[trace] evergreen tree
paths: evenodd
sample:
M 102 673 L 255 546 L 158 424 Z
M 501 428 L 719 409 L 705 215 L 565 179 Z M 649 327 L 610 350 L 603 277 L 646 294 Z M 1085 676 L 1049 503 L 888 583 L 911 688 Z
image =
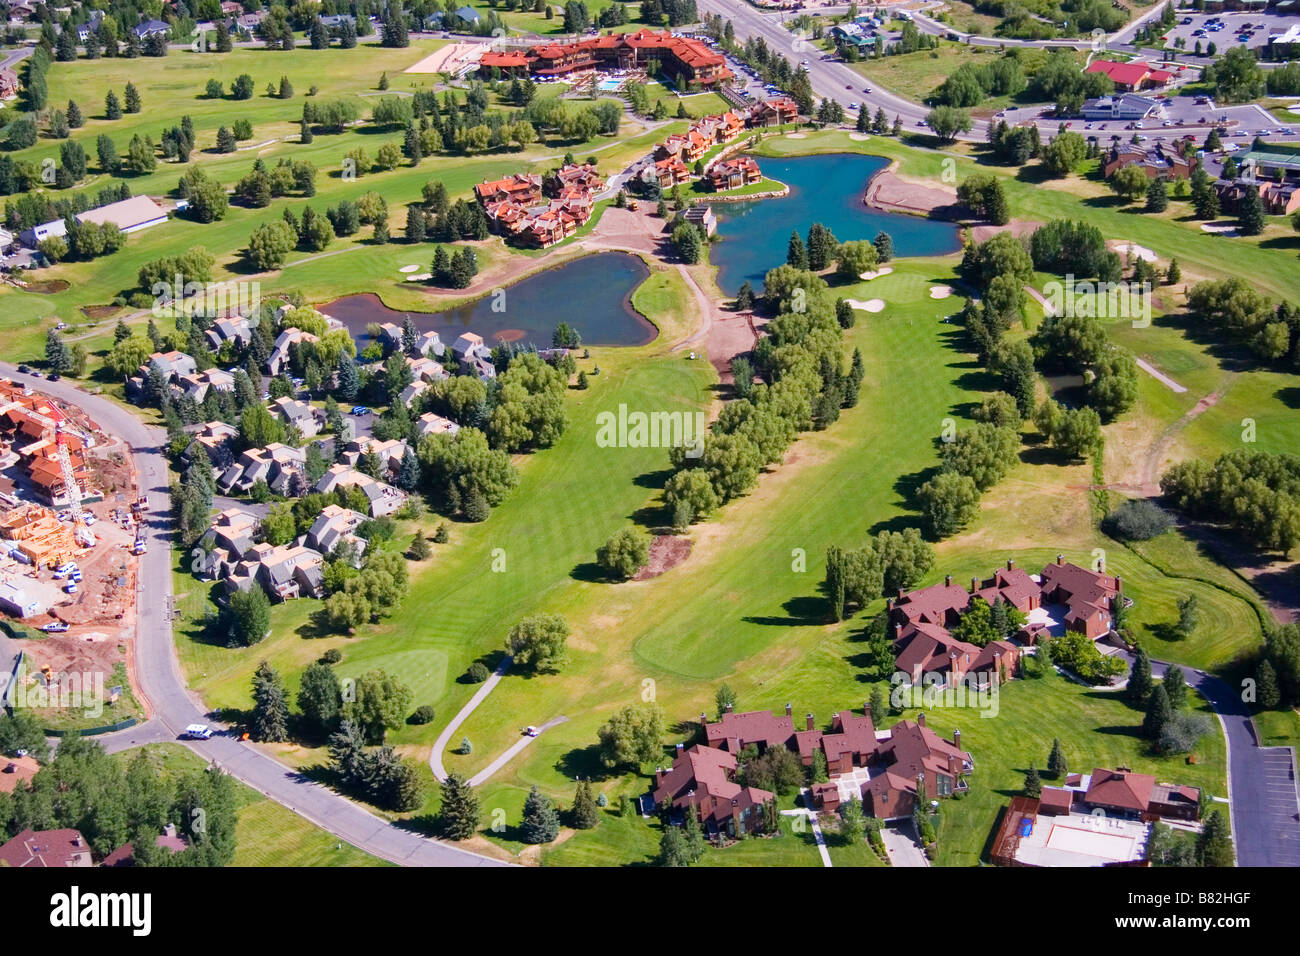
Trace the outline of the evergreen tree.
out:
M 1162 685 L 1156 685 L 1149 697 L 1147 709 L 1142 725 L 1142 735 L 1147 739 L 1153 742 L 1158 742 L 1172 715 L 1168 696 L 1165 689 Z
M 1042 788 L 1041 779 L 1035 767 L 1032 764 L 1025 776 L 1023 791 L 1026 797 L 1036 798 L 1040 797 Z
M 106 95 L 105 102 L 105 115 L 108 120 L 117 120 L 122 118 L 122 111 L 119 99 L 114 91 L 110 90 Z
M 1158 176 L 1149 183 L 1146 194 L 1146 211 L 1156 213 L 1165 211 L 1168 207 L 1168 193 L 1165 181 Z
M 140 113 L 142 108 L 142 101 L 138 90 L 133 83 L 128 81 L 125 88 L 124 94 L 125 112 L 131 114 Z
M 533 785 L 525 802 L 521 824 L 521 837 L 524 842 L 532 844 L 550 843 L 558 836 L 560 825 L 559 815 L 550 800 L 540 793 L 538 787 Z
M 1166 272 L 1166 284 L 1177 284 L 1181 279 L 1181 271 L 1176 257 L 1171 259 L 1169 266 Z
M 480 807 L 478 798 L 468 783 L 453 771 L 442 784 L 441 791 L 442 800 L 439 817 L 443 834 L 449 839 L 456 840 L 468 839 L 477 831 L 480 815 Z
M 579 782 L 575 796 L 570 818 L 571 825 L 576 829 L 583 830 L 594 828 L 600 821 L 600 815 L 598 805 L 592 795 L 590 783 L 584 780 Z
M 410 242 L 422 242 L 426 239 L 425 212 L 418 206 L 412 205 L 407 207 L 407 214 L 405 230 L 406 239 Z
M 1220 811 L 1216 808 L 1209 811 L 1203 823 L 1202 830 L 1197 839 L 1197 855 L 1203 867 L 1230 867 L 1234 865 L 1234 853 L 1228 827 Z
M 1052 779 L 1060 779 L 1069 773 L 1067 763 L 1060 740 L 1056 738 L 1053 742 L 1047 765 L 1047 770 Z
M 1257 188 L 1253 186 L 1248 186 L 1240 201 L 1238 213 L 1240 234 L 1247 236 L 1259 235 L 1265 227 L 1264 209 Z
M 877 251 L 878 261 L 883 264 L 891 261 L 894 256 L 894 251 L 892 238 L 890 234 L 884 231 L 880 231 L 873 241 Z
M 1185 708 L 1187 701 L 1188 688 L 1183 670 L 1177 665 L 1170 665 L 1164 677 L 1162 683 L 1172 712 L 1177 712 Z
M 803 241 L 798 232 L 793 231 L 788 243 L 786 264 L 800 270 L 807 270 L 809 266 L 808 254 Z
M 264 660 L 259 664 L 253 679 L 254 710 L 250 732 L 254 740 L 265 742 L 282 742 L 288 740 L 288 723 L 289 713 L 287 697 L 280 675 Z
M 1261 658 L 1256 670 L 1256 702 L 1261 709 L 1275 709 L 1280 702 L 1280 694 L 1275 670 L 1268 658 Z
M 1126 688 L 1125 694 L 1129 701 L 1136 704 L 1146 701 L 1149 696 L 1153 686 L 1153 679 L 1149 658 L 1144 648 L 1139 645 L 1135 653 L 1131 671 Z
M 85 119 L 83 114 L 77 103 L 73 100 L 69 100 L 66 112 L 66 120 L 69 127 L 73 129 L 84 127 Z

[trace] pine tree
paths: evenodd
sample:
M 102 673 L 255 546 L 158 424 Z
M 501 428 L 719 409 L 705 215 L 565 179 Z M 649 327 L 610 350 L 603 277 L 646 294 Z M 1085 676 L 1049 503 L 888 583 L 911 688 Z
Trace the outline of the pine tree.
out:
M 1142 725 L 1142 735 L 1147 739 L 1154 742 L 1159 740 L 1172 715 L 1168 696 L 1165 689 L 1162 685 L 1156 685 L 1149 697 L 1147 709 Z
M 1256 702 L 1261 709 L 1273 709 L 1277 707 L 1280 701 L 1280 696 L 1275 669 L 1267 658 L 1261 658 L 1256 670 Z
M 480 815 L 480 806 L 477 796 L 468 783 L 456 773 L 451 773 L 441 787 L 442 800 L 439 817 L 443 834 L 449 839 L 456 840 L 468 839 L 477 831 Z
M 1068 767 L 1060 740 L 1054 739 L 1047 766 L 1048 773 L 1054 779 L 1059 779 L 1068 774 Z
M 142 106 L 141 98 L 138 90 L 133 83 L 128 81 L 125 88 L 124 94 L 125 112 L 132 114 L 141 112 Z
M 1035 767 L 1032 764 L 1025 776 L 1023 791 L 1027 797 L 1038 798 L 1041 794 L 1042 786 L 1041 779 Z
M 892 237 L 889 233 L 882 230 L 878 233 L 873 241 L 876 248 L 879 262 L 883 264 L 891 261 L 894 256 L 894 250 Z
M 787 249 L 787 264 L 801 270 L 807 270 L 809 266 L 808 255 L 803 240 L 795 230 L 791 235 Z
M 105 101 L 105 115 L 108 120 L 117 120 L 122 118 L 122 109 L 118 98 L 115 92 L 111 90 L 106 94 Z
M 336 394 L 342 402 L 352 402 L 357 397 L 360 387 L 359 375 L 353 358 L 344 351 L 339 358 Z
M 68 102 L 66 113 L 66 120 L 69 127 L 73 129 L 84 127 L 85 120 L 84 115 L 76 102 L 70 99 Z
M 1251 186 L 1246 189 L 1245 194 L 1240 201 L 1238 213 L 1240 234 L 1248 236 L 1258 235 L 1263 231 L 1265 224 L 1263 205 L 1256 187 Z
M 1234 865 L 1234 853 L 1227 825 L 1219 809 L 1214 809 L 1209 812 L 1204 821 L 1202 830 L 1197 839 L 1197 854 L 1202 867 L 1230 867 Z
M 1135 704 L 1145 702 L 1149 697 L 1153 684 L 1153 680 L 1149 658 L 1144 648 L 1139 646 L 1136 651 L 1125 693 L 1129 701 Z
M 289 713 L 287 697 L 279 674 L 264 660 L 258 666 L 253 681 L 254 710 L 250 732 L 254 740 L 265 742 L 282 742 L 288 740 L 288 721 Z
M 584 780 L 579 782 L 575 796 L 570 818 L 571 825 L 576 829 L 583 830 L 594 828 L 600 821 L 600 814 L 596 801 L 593 799 L 590 784 Z
M 418 206 L 412 205 L 408 206 L 405 231 L 406 238 L 410 242 L 423 242 L 426 236 L 425 219 L 424 211 Z M 435 268 L 435 279 L 437 278 Z
M 903 130 L 903 126 L 901 120 L 901 116 L 896 115 L 892 128 L 892 135 L 895 137 L 901 137 Z
M 525 802 L 521 824 L 521 837 L 523 841 L 532 844 L 550 843 L 558 836 L 560 825 L 559 815 L 550 800 L 540 793 L 538 787 L 533 785 Z
M 1162 178 L 1157 177 L 1150 182 L 1146 194 L 1146 211 L 1156 213 L 1165 211 L 1168 207 L 1168 193 L 1166 185 Z
M 1172 712 L 1178 712 L 1186 706 L 1187 700 L 1187 686 L 1184 673 L 1178 665 L 1171 665 L 1164 676 L 1162 683 Z
M 1181 279 L 1181 271 L 1176 257 L 1171 259 L 1169 266 L 1166 272 L 1166 283 L 1171 285 L 1178 283 Z

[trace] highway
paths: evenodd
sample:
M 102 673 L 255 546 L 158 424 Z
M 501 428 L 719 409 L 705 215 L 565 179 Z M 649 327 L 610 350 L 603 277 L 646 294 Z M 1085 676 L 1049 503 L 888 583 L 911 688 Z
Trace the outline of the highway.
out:
M 147 553 L 140 559 L 137 578 L 137 631 L 134 659 L 134 684 L 146 702 L 151 717 L 145 724 L 98 738 L 111 752 L 146 743 L 175 740 L 189 723 L 213 723 L 200 699 L 188 690 L 176 657 L 172 629 L 171 510 L 163 429 L 146 425 L 129 410 L 108 399 L 89 394 L 69 381 L 52 382 L 19 373 L 10 363 L 0 362 L 0 373 L 62 401 L 81 407 L 104 431 L 121 436 L 131 446 L 142 492 L 147 495 L 149 510 L 146 521 Z M 228 731 L 205 741 L 184 741 L 192 750 L 259 792 L 363 851 L 398 864 L 417 866 L 499 866 L 503 863 L 423 836 L 391 824 L 360 805 L 311 780 Z

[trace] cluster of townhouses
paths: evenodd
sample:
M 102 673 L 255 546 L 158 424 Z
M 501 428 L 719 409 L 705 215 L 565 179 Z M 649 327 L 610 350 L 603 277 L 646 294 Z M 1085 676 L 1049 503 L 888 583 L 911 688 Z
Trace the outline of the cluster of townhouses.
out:
M 845 710 L 833 715 L 828 730 L 819 729 L 812 713 L 805 716 L 805 729 L 796 732 L 789 703 L 782 716 L 763 711 L 724 713 L 719 721 L 710 723 L 704 714 L 699 715 L 705 742 L 688 747 L 679 743 L 673 765 L 656 771 L 651 798 L 655 806 L 668 811 L 674 820 L 693 812 L 707 833 L 734 836 L 742 830 L 753 832 L 763 827 L 765 807 L 776 799 L 771 792 L 740 784 L 738 757 L 749 747 L 762 756 L 771 747 L 783 747 L 798 755 L 803 766 L 812 769 L 821 753 L 830 780 L 810 786 L 809 795 L 813 808 L 831 812 L 851 798 L 862 800 L 866 812 L 884 820 L 911 817 L 919 792 L 928 798 L 948 796 L 967 787 L 965 777 L 975 768 L 972 756 L 961 749 L 960 731 L 947 741 L 926 726 L 924 713 L 914 721 L 900 721 L 888 730 L 876 730 L 868 705 L 861 716 Z
M 596 195 L 605 189 L 606 184 L 592 164 L 563 166 L 556 174 L 558 185 L 554 195 L 545 195 L 543 177 L 536 174 L 517 173 L 497 181 L 486 181 L 475 186 L 475 194 L 493 228 L 505 237 L 533 247 L 546 248 L 574 235 L 592 217 Z
M 694 166 L 714 147 L 735 141 L 746 129 L 744 118 L 732 111 L 723 114 L 707 116 L 695 121 L 685 133 L 672 135 L 657 145 L 652 155 L 653 165 L 653 179 L 663 190 L 687 182 L 692 177 Z M 712 163 L 706 173 L 716 192 L 739 187 L 763 179 L 757 163 L 749 156 Z
M 1121 578 L 1074 565 L 1058 554 L 1056 562 L 1046 565 L 1039 575 L 1029 575 L 1010 560 L 987 579 L 972 578 L 969 589 L 953 583 L 951 574 L 942 583 L 908 592 L 902 589 L 887 601 L 888 622 L 893 632 L 896 667 L 916 687 L 926 679 L 938 687 L 952 687 L 971 679 L 979 686 L 993 686 L 1016 676 L 1023 647 L 1064 631 L 1080 632 L 1092 640 L 1115 639 L 1112 626 L 1116 604 L 1124 600 Z M 994 640 L 982 647 L 958 639 L 951 633 L 977 598 L 992 606 L 1003 601 L 1026 616 L 1026 622 L 1012 640 Z
M 89 486 L 90 476 L 85 456 L 89 440 L 80 430 L 71 427 L 64 412 L 57 403 L 40 395 L 30 394 L 25 387 L 7 380 L 0 380 L 0 460 L 5 468 L 16 464 L 18 475 L 30 497 L 52 507 L 63 507 L 71 501 L 60 458 L 60 448 L 66 449 L 73 476 L 82 499 L 98 496 Z

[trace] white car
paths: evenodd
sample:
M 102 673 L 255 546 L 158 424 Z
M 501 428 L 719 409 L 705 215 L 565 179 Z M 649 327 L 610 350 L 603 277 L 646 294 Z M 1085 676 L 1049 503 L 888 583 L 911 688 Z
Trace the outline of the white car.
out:
M 69 627 L 66 623 L 60 622 L 55 622 L 42 626 L 41 630 L 46 633 L 60 633 L 67 632 Z
M 525 727 L 524 734 L 530 737 L 535 737 L 539 735 L 540 731 L 536 726 L 529 725 L 531 726 Z
M 208 725 L 195 723 L 187 726 L 181 736 L 184 739 L 206 740 L 210 738 L 213 732 Z

